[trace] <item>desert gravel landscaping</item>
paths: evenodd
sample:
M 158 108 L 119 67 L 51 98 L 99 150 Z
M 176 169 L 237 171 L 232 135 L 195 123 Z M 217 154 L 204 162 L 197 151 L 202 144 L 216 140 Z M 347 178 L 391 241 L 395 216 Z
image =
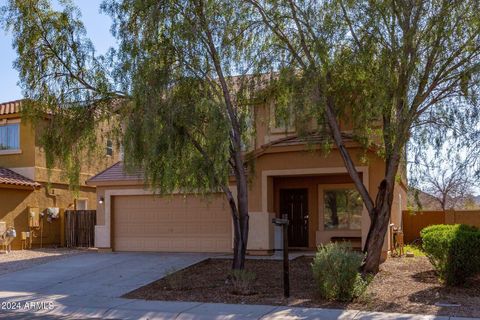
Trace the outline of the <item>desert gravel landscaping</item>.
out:
M 320 299 L 317 295 L 310 265 L 312 261 L 312 257 L 303 257 L 292 260 L 290 265 L 291 285 L 291 299 L 282 298 L 282 262 L 270 260 L 246 260 L 246 269 L 255 272 L 257 277 L 252 295 L 242 296 L 233 294 L 228 278 L 231 260 L 210 259 L 173 274 L 127 294 L 125 298 L 153 300 L 167 300 L 251 304 L 280 305 L 328 308 L 343 308 L 370 311 L 407 313 L 453 316 L 480 317 L 480 279 L 474 279 L 464 288 L 445 287 L 438 280 L 432 266 L 426 257 L 390 258 L 381 265 L 381 270 L 372 281 L 364 294 L 356 300 L 349 303 L 333 302 Z
M 89 251 L 85 250 L 61 248 L 42 248 L 44 249 L 22 250 L 15 250 L 8 253 L 0 253 L 0 275 L 28 268 L 40 264 L 46 263 L 69 256 L 88 253 Z

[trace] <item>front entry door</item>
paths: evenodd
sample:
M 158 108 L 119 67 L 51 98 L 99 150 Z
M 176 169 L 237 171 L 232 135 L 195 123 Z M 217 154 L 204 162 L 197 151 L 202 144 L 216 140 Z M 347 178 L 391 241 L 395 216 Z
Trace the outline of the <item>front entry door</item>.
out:
M 289 222 L 288 233 L 288 241 L 290 247 L 308 247 L 308 189 L 280 189 L 280 214 L 282 218 L 284 214 L 287 214 Z

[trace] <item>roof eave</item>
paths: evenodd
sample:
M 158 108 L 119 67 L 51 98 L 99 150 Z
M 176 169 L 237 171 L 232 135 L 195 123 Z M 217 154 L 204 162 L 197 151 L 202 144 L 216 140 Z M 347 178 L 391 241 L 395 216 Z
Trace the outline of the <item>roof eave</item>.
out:
M 34 185 L 36 186 L 30 185 L 12 184 L 4 183 L 0 183 L 0 188 L 9 189 L 14 189 L 29 190 L 33 191 L 41 188 L 41 185 Z
M 97 187 L 112 186 L 136 186 L 141 185 L 141 186 L 145 185 L 145 181 L 140 179 L 134 180 L 104 180 L 100 181 L 92 180 L 91 179 L 86 181 L 86 185 L 91 186 Z

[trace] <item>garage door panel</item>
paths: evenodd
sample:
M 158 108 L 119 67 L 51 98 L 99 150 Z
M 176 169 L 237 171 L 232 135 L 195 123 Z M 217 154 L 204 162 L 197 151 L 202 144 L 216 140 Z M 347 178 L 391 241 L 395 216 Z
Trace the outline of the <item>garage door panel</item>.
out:
M 214 196 L 207 199 L 192 195 L 186 196 L 181 195 L 161 198 L 157 196 L 144 195 L 140 196 L 117 196 L 113 198 L 113 245 L 115 250 L 122 251 L 158 251 L 181 252 L 231 252 L 231 220 L 226 203 L 223 196 Z

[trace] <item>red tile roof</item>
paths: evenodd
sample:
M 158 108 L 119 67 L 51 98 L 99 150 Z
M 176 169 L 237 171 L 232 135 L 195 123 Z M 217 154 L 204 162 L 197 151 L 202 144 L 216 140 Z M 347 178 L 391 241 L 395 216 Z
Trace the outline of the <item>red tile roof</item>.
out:
M 21 109 L 21 106 L 22 100 L 14 100 L 16 101 L 12 101 L 1 103 L 0 104 L 0 115 L 5 115 L 19 113 Z
M 115 164 L 87 180 L 87 183 L 95 184 L 93 183 L 97 182 L 120 181 L 139 181 L 144 179 L 143 171 L 139 170 L 133 172 L 128 172 L 130 173 L 125 172 L 124 164 L 121 160 Z
M 15 172 L 9 169 L 4 168 L 0 167 L 0 185 L 2 184 L 13 185 L 30 187 L 35 188 L 40 188 L 41 186 L 42 185 L 38 183 Z

